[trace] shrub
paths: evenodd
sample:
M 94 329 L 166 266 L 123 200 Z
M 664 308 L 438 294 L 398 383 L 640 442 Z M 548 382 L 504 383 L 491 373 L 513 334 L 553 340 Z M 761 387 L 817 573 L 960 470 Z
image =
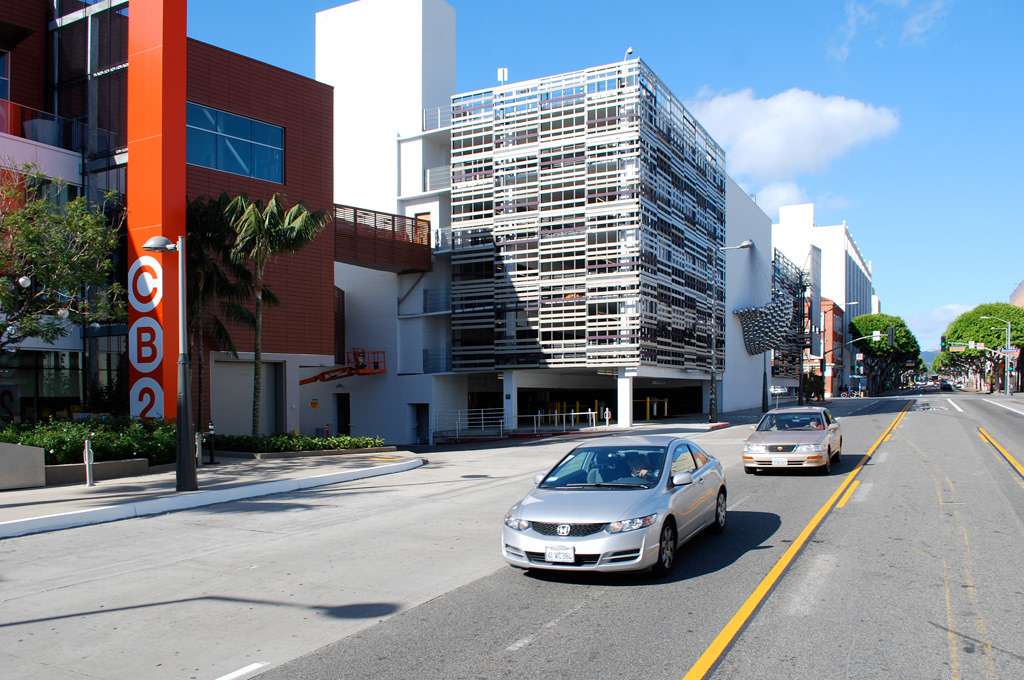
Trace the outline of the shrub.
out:
M 126 417 L 107 419 L 93 419 L 70 421 L 61 420 L 37 424 L 10 424 L 0 431 L 0 442 L 12 443 L 39 447 L 44 450 L 46 465 L 82 463 L 85 440 L 90 438 L 95 462 L 130 459 L 137 457 L 148 458 L 150 466 L 174 463 L 176 459 L 176 424 L 168 421 L 142 421 Z M 215 441 L 216 450 L 261 453 L 303 450 L 340 450 L 384 446 L 382 438 L 341 436 L 322 438 L 278 433 L 264 437 L 217 435 Z

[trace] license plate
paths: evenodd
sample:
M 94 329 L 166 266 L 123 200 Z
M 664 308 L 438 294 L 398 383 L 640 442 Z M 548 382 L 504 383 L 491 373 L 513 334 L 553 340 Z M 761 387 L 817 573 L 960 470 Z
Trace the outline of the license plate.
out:
M 547 547 L 545 551 L 545 560 L 550 563 L 571 563 L 575 562 L 574 547 Z
M 784 458 L 772 458 L 772 466 L 788 466 L 788 459 Z

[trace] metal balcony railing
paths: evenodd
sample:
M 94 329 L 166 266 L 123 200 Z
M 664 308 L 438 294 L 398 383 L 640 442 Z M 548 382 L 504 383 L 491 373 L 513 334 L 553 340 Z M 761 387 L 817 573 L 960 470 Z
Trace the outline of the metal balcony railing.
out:
M 5 100 L 0 100 L 0 132 L 14 136 L 73 151 L 81 151 L 85 140 L 85 126 L 80 122 L 68 119 Z
M 450 250 L 452 247 L 452 233 L 450 228 L 446 229 L 434 229 L 434 240 L 433 247 L 437 250 Z
M 440 107 L 423 110 L 423 131 L 428 131 L 447 127 L 451 125 L 451 106 Z
M 423 372 L 427 374 L 438 373 L 451 372 L 452 368 L 452 359 L 450 350 L 433 350 L 423 349 Z
M 447 165 L 426 169 L 426 191 L 437 191 L 451 188 L 451 165 Z
M 447 289 L 435 290 L 427 289 L 423 291 L 423 313 L 430 313 L 451 311 L 452 307 L 451 289 Z

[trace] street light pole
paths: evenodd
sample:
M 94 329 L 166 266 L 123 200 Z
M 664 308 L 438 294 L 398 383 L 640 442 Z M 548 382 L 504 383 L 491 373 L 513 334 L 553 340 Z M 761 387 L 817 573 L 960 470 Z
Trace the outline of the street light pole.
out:
M 717 305 L 718 287 L 717 251 L 715 251 L 712 260 L 712 266 L 713 292 L 711 308 L 711 363 L 709 397 L 709 423 L 718 423 L 717 386 Z M 754 248 L 753 240 L 748 239 L 736 246 L 728 246 L 718 247 L 718 251 Z
M 1012 326 L 1011 322 L 998 317 L 990 316 L 982 316 L 981 319 L 990 320 L 996 320 L 1006 324 L 1005 331 L 1005 347 L 1006 351 L 1003 355 L 1004 383 L 1005 394 L 1009 397 L 1010 391 L 1008 366 L 1009 362 L 1009 351 L 1011 347 L 1010 343 L 1011 339 L 1011 330 Z M 998 330 L 998 327 L 990 327 L 995 330 Z
M 179 236 L 177 244 L 162 236 L 153 236 L 143 246 L 143 250 L 155 252 L 176 252 L 178 256 L 179 308 L 178 312 L 179 344 L 177 383 L 177 406 L 176 487 L 177 491 L 194 491 L 198 489 L 191 407 L 190 380 L 190 365 L 187 351 L 186 280 L 186 266 L 185 235 Z

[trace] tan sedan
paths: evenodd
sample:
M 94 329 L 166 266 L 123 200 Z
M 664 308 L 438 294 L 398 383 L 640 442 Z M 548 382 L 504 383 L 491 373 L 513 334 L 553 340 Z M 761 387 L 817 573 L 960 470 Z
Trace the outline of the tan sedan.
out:
M 774 409 L 766 413 L 744 444 L 742 459 L 745 473 L 752 474 L 761 469 L 818 467 L 823 474 L 830 474 L 832 465 L 841 463 L 842 435 L 838 420 L 825 407 L 804 406 Z

